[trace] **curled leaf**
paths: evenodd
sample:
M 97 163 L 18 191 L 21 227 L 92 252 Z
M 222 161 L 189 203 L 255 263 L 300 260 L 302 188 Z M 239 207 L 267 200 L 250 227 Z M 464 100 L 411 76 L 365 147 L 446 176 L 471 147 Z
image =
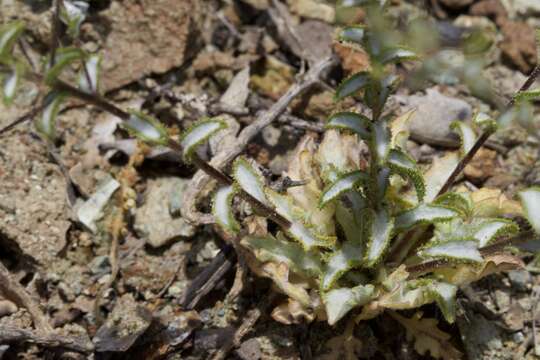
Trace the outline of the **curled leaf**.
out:
M 340 41 L 355 43 L 356 44 L 361 45 L 365 35 L 365 28 L 361 26 L 349 26 L 344 28 L 339 32 L 340 33 L 338 37 Z
M 461 141 L 461 147 L 462 157 L 466 154 L 471 150 L 475 143 L 477 138 L 476 134 L 472 128 L 467 124 L 461 121 L 455 121 L 451 123 L 451 128 L 459 134 Z
M 421 204 L 415 208 L 404 212 L 397 216 L 395 224 L 397 230 L 405 230 L 410 228 L 415 225 L 420 224 L 434 223 L 443 221 L 447 221 L 459 215 L 457 211 L 446 207 L 426 204 Z
M 417 167 L 416 162 L 402 151 L 393 149 L 395 150 L 391 150 L 387 160 L 388 165 L 392 171 L 396 173 L 405 178 L 410 179 L 413 184 L 415 188 L 417 193 L 417 197 L 420 202 L 423 201 L 425 194 L 425 185 L 423 177 L 420 171 Z
M 242 157 L 238 157 L 235 161 L 233 165 L 233 176 L 240 188 L 252 196 L 260 202 L 264 204 L 268 204 L 268 201 L 265 195 L 264 188 L 264 179 L 258 174 L 256 169 L 249 163 L 249 161 Z
M 234 217 L 232 206 L 232 201 L 234 197 L 235 193 L 234 186 L 230 185 L 228 186 L 221 187 L 216 191 L 215 195 L 212 208 L 214 216 L 219 225 L 227 231 L 234 233 L 238 232 L 240 227 Z
M 519 196 L 522 203 L 524 209 L 525 215 L 527 219 L 536 233 L 540 235 L 540 187 L 533 187 L 519 192 Z
M 383 118 L 373 124 L 372 123 L 372 127 L 373 135 L 371 139 L 372 143 L 372 147 L 375 151 L 374 157 L 376 158 L 379 163 L 383 163 L 385 161 L 388 154 L 390 150 L 391 136 L 390 131 L 388 127 L 387 119 Z
M 6 24 L 0 27 L 0 61 L 4 61 L 8 59 L 11 55 L 14 45 L 26 27 L 22 21 L 17 20 Z
M 65 98 L 64 94 L 56 92 L 48 93 L 43 101 L 46 105 L 40 116 L 37 120 L 35 124 L 36 130 L 41 134 L 49 141 L 53 142 L 56 138 L 56 121 L 61 105 Z
M 95 54 L 87 57 L 84 67 L 81 71 L 79 75 L 79 88 L 84 91 L 88 93 L 97 93 L 99 88 L 99 75 L 101 60 L 101 56 Z
M 336 199 L 345 192 L 353 189 L 359 182 L 367 180 L 368 176 L 365 172 L 359 171 L 354 171 L 354 172 L 344 175 L 340 178 L 331 184 L 325 189 L 320 198 L 319 207 L 322 208 L 332 201 Z
M 342 275 L 352 268 L 361 264 L 363 255 L 362 248 L 359 244 L 357 244 L 346 242 L 342 247 L 334 252 L 329 258 L 323 275 L 321 281 L 321 287 L 322 291 L 328 291 Z
M 370 125 L 370 120 L 363 115 L 357 113 L 351 112 L 340 112 L 332 115 L 325 126 L 325 128 L 330 129 L 345 130 L 350 131 L 359 135 L 359 137 L 365 140 L 369 139 L 370 135 L 369 129 Z
M 220 130 L 226 127 L 226 124 L 221 120 L 217 118 L 208 118 L 199 121 L 193 125 L 187 130 L 183 134 L 181 138 L 180 142 L 183 148 L 184 154 L 184 159 L 189 160 L 189 159 L 197 148 L 200 145 L 208 140 L 209 138 Z
M 387 210 L 381 207 L 377 212 L 372 210 L 368 225 L 369 237 L 367 248 L 364 260 L 366 267 L 372 267 L 378 263 L 382 258 L 384 251 L 388 248 L 391 238 L 392 232 L 394 228 L 394 219 L 389 215 Z
M 54 65 L 47 70 L 45 74 L 45 82 L 50 85 L 51 85 L 57 80 L 59 75 L 68 67 L 75 62 L 78 61 L 84 60 L 86 56 L 85 52 L 79 48 L 73 47 L 64 47 L 56 50 L 55 54 L 55 58 Z
M 88 13 L 89 5 L 87 1 L 81 1 L 63 0 L 63 4 L 64 6 L 60 14 L 60 18 L 66 25 L 68 34 L 73 38 L 77 37 L 79 33 L 80 27 L 82 23 L 85 19 Z
M 335 324 L 346 315 L 349 311 L 355 307 L 362 306 L 371 300 L 374 293 L 374 289 L 373 285 L 360 285 L 353 288 L 342 288 L 330 290 L 330 291 L 323 295 L 323 302 L 324 302 L 328 318 L 328 322 L 331 326 Z
M 488 115 L 484 113 L 480 112 L 478 113 L 477 113 L 473 119 L 473 123 L 484 132 L 494 133 L 498 128 L 498 126 L 497 122 Z
M 4 76 L 2 80 L 2 89 L 3 101 L 6 106 L 11 104 L 15 96 L 20 83 L 24 72 L 24 68 L 23 64 L 18 62 L 14 62 L 11 67 L 11 72 Z
M 168 141 L 168 136 L 167 131 L 163 125 L 157 120 L 143 113 L 133 110 L 129 110 L 130 116 L 128 120 L 121 123 L 121 126 L 126 129 L 129 133 L 145 142 L 152 144 L 166 145 Z
M 367 72 L 361 72 L 352 75 L 343 81 L 338 87 L 336 91 L 335 96 L 336 100 L 340 100 L 348 96 L 353 94 L 362 89 L 370 82 L 370 74 Z

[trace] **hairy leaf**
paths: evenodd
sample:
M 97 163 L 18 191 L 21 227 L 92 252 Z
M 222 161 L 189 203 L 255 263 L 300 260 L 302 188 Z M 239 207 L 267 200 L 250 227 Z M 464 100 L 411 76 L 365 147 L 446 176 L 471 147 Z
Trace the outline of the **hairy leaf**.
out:
M 498 126 L 497 122 L 488 115 L 484 113 L 480 112 L 475 115 L 475 116 L 473 120 L 473 123 L 484 132 L 494 133 L 498 128 Z
M 362 89 L 370 82 L 370 74 L 367 72 L 361 72 L 353 75 L 344 80 L 338 87 L 336 91 L 335 96 L 336 100 L 340 100 L 348 96 L 353 94 Z
M 182 135 L 180 142 L 183 148 L 184 155 L 184 159 L 188 160 L 200 145 L 208 140 L 212 136 L 219 131 L 225 128 L 226 126 L 225 122 L 218 118 L 206 118 L 195 123 L 186 131 Z
M 145 142 L 152 144 L 166 145 L 168 141 L 168 135 L 166 129 L 155 119 L 150 116 L 134 110 L 129 110 L 130 116 L 129 120 L 122 122 L 121 126 L 126 129 L 129 133 Z
M 268 204 L 269 203 L 265 195 L 264 188 L 264 179 L 258 174 L 256 169 L 250 164 L 248 160 L 242 157 L 238 157 L 235 161 L 233 165 L 233 177 L 240 187 L 243 190 L 252 196 L 260 202 L 264 204 Z
M 325 133 L 322 141 L 319 146 L 315 159 L 319 163 L 320 171 L 320 176 L 325 183 L 331 183 L 337 180 L 342 174 L 351 172 L 362 168 L 362 161 L 361 157 L 362 149 L 361 145 L 355 135 L 343 134 L 335 130 L 328 130 Z
M 212 208 L 214 216 L 219 225 L 227 231 L 234 233 L 239 231 L 240 227 L 234 217 L 232 206 L 232 201 L 234 197 L 235 193 L 234 185 L 227 186 L 221 187 L 216 191 L 214 199 Z
M 447 221 L 459 215 L 457 211 L 446 207 L 426 204 L 421 204 L 415 208 L 404 212 L 397 216 L 395 224 L 397 230 L 405 230 L 410 228 L 415 225 L 420 224 L 434 223 L 443 221 Z
M 366 267 L 372 267 L 378 263 L 382 258 L 384 251 L 388 248 L 394 227 L 394 219 L 390 216 L 385 208 L 381 208 L 376 211 L 372 211 L 368 225 L 369 239 L 367 246 L 366 254 L 364 259 Z
M 274 205 L 277 212 L 293 223 L 286 233 L 302 244 L 303 248 L 308 251 L 315 247 L 329 247 L 335 240 L 335 238 L 328 236 L 323 236 L 316 234 L 312 231 L 313 225 L 306 225 L 299 219 L 303 218 L 302 210 L 294 207 L 288 197 L 280 194 L 267 187 L 265 190 L 266 195 L 270 202 Z
M 461 141 L 461 147 L 462 157 L 466 154 L 471 150 L 475 143 L 477 138 L 476 134 L 472 128 L 467 124 L 461 121 L 455 121 L 451 123 L 451 128 L 459 134 Z
M 399 150 L 391 150 L 389 154 L 387 162 L 391 170 L 396 173 L 405 178 L 410 179 L 416 189 L 418 201 L 422 202 L 425 195 L 425 185 L 423 177 L 419 169 L 418 169 L 415 161 L 403 152 Z
M 330 290 L 330 291 L 323 295 L 323 301 L 325 305 L 328 318 L 328 322 L 331 326 L 337 323 L 342 318 L 352 309 L 355 307 L 362 306 L 371 300 L 374 293 L 374 289 L 373 285 L 360 285 L 353 288 L 342 288 Z
M 329 129 L 346 130 L 358 134 L 360 138 L 366 140 L 370 138 L 370 133 L 369 129 L 370 125 L 370 120 L 362 114 L 351 112 L 340 112 L 332 115 L 325 126 L 325 128 Z
M 84 67 L 81 71 L 79 75 L 79 88 L 84 91 L 88 93 L 97 93 L 99 89 L 99 74 L 100 70 L 101 58 L 98 54 L 94 54 L 87 57 Z
M 64 94 L 56 92 L 51 92 L 46 95 L 45 99 L 43 100 L 46 105 L 44 109 L 41 114 L 41 116 L 37 118 L 35 125 L 37 131 L 41 134 L 49 141 L 53 142 L 56 138 L 56 122 L 60 107 L 65 98 Z
M 387 119 L 383 118 L 373 124 L 372 123 L 372 127 L 373 135 L 371 139 L 372 143 L 373 143 L 371 148 L 375 150 L 375 154 L 371 154 L 381 163 L 384 162 L 390 150 L 391 135 L 388 126 Z
M 476 241 L 472 240 L 467 240 L 463 241 L 455 241 L 439 242 L 429 243 L 417 253 L 423 258 L 444 259 L 451 259 L 457 261 L 483 262 L 483 258 L 478 250 L 478 245 Z
M 264 262 L 272 261 L 278 263 L 284 263 L 294 272 L 302 275 L 317 276 L 322 273 L 323 266 L 318 254 L 314 252 L 307 252 L 298 244 L 287 240 L 279 233 L 277 238 L 270 235 L 263 237 L 249 236 L 242 239 L 242 244 L 252 250 L 259 261 Z
M 473 202 L 469 193 L 461 192 L 447 192 L 438 197 L 433 202 L 434 205 L 440 205 L 458 211 L 461 216 L 466 218 L 472 215 L 473 209 Z
M 0 62 L 4 62 L 10 58 L 14 46 L 20 35 L 21 35 L 25 28 L 24 22 L 17 20 L 6 24 L 0 27 Z
M 527 219 L 536 233 L 540 235 L 540 187 L 532 187 L 518 193 L 523 206 L 525 213 Z
M 86 57 L 86 53 L 82 50 L 78 48 L 74 47 L 64 47 L 56 50 L 55 55 L 55 59 L 53 67 L 48 68 L 45 74 L 45 82 L 50 85 L 54 84 L 58 77 L 64 70 L 70 66 L 75 62 L 80 61 L 84 61 Z
M 329 258 L 326 265 L 326 270 L 325 270 L 321 280 L 321 287 L 322 291 L 328 291 L 344 273 L 352 268 L 361 265 L 363 253 L 361 245 L 356 243 L 345 242 L 342 247 L 334 252 Z
M 493 240 L 501 236 L 505 235 L 516 234 L 519 232 L 519 228 L 516 224 L 509 220 L 505 219 L 491 219 L 484 222 L 478 226 L 478 228 L 474 234 L 474 238 L 479 242 L 479 246 L 483 247 L 489 244 Z
M 320 198 L 319 207 L 322 208 L 332 201 L 336 199 L 341 195 L 346 192 L 353 189 L 362 181 L 367 181 L 368 176 L 365 172 L 359 171 L 354 171 L 354 172 L 344 175 L 340 178 L 331 184 L 325 189 Z

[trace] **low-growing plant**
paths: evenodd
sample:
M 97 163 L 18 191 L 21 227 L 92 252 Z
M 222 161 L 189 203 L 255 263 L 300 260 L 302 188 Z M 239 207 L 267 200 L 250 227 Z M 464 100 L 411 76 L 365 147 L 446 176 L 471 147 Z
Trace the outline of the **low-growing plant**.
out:
M 336 88 L 336 101 L 349 97 L 360 99 L 368 110 L 363 113 L 348 109 L 334 113 L 325 124 L 326 130 L 320 142 L 308 136 L 301 141 L 293 155 L 286 176 L 306 183 L 279 191 L 270 186 L 255 162 L 243 156 L 236 158 L 229 175 L 215 168 L 199 156 L 197 148 L 227 125 L 219 118 L 202 119 L 176 140 L 158 120 L 134 110 L 124 111 L 98 95 L 100 57 L 72 47 L 54 49 L 42 63 L 42 72 L 31 69 L 23 56 L 24 44 L 21 40 L 25 25 L 18 21 L 6 25 L 0 31 L 0 63 L 4 104 L 12 103 L 21 81 L 33 81 L 47 86 L 49 91 L 29 117 L 41 113 L 35 124 L 36 129 L 48 142 L 54 142 L 56 135 L 56 117 L 63 101 L 70 96 L 81 99 L 121 118 L 125 129 L 148 144 L 167 146 L 182 153 L 184 158 L 216 179 L 220 186 L 213 196 L 212 208 L 215 221 L 228 233 L 235 235 L 247 252 L 247 262 L 255 273 L 272 279 L 278 290 L 288 296 L 287 302 L 274 310 L 274 317 L 285 322 L 292 320 L 283 316 L 284 312 L 296 315 L 306 320 L 326 320 L 332 326 L 356 308 L 356 321 L 373 318 L 386 310 L 416 309 L 425 304 L 436 303 L 447 321 L 452 323 L 456 316 L 456 296 L 459 286 L 521 263 L 519 258 L 500 252 L 520 239 L 534 236 L 530 228 L 521 228 L 512 218 L 525 217 L 533 231 L 540 233 L 540 188 L 535 187 L 519 192 L 520 203 L 507 199 L 499 190 L 485 189 L 470 191 L 464 187 L 451 188 L 457 177 L 488 137 L 497 130 L 498 122 L 484 113 L 477 113 L 471 124 L 456 122 L 451 126 L 461 137 L 461 148 L 435 160 L 427 170 L 422 169 L 406 151 L 410 113 L 397 116 L 386 110 L 386 102 L 402 80 L 395 72 L 395 64 L 420 60 L 421 56 L 401 38 L 384 29 L 390 25 L 384 14 L 385 2 L 365 0 L 343 1 L 342 6 L 365 6 L 367 25 L 343 27 L 339 32 L 339 41 L 364 50 L 369 55 L 370 69 L 351 75 Z M 531 115 L 528 100 L 539 95 L 538 91 L 527 91 L 533 81 L 528 81 L 499 119 L 505 123 L 515 119 L 526 123 Z M 77 1 L 62 1 L 61 18 L 68 27 L 68 34 L 75 37 L 87 9 Z M 238 207 L 237 198 L 250 205 L 251 210 Z M 408 327 L 407 320 L 397 314 L 393 317 Z M 23 51 L 13 50 L 18 43 Z M 68 84 L 68 80 L 77 82 L 77 86 Z M 72 72 L 78 63 L 79 73 Z M 267 219 L 276 225 L 268 227 Z

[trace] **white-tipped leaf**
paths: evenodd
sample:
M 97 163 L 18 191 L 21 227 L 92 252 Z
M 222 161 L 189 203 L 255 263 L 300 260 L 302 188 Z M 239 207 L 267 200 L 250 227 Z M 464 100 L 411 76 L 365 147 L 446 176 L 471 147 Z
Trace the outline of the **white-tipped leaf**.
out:
M 248 236 L 242 239 L 242 244 L 252 250 L 258 260 L 264 263 L 271 261 L 277 263 L 285 263 L 289 269 L 298 274 L 309 276 L 317 276 L 321 274 L 323 266 L 318 254 L 314 252 L 306 252 L 298 243 L 287 241 L 281 233 L 278 233 L 278 237 L 269 236 Z
M 53 67 L 48 68 L 45 74 L 45 82 L 50 85 L 54 83 L 58 78 L 61 73 L 75 62 L 80 61 L 84 61 L 86 57 L 86 53 L 79 48 L 73 47 L 64 47 L 56 50 L 55 55 L 55 59 Z
M 472 148 L 477 140 L 477 136 L 474 130 L 467 124 L 461 121 L 455 121 L 451 123 L 451 128 L 459 134 L 461 141 L 461 149 L 462 155 L 467 154 Z
M 377 211 L 372 211 L 372 212 L 368 226 L 369 236 L 364 262 L 366 267 L 372 267 L 380 261 L 385 251 L 389 246 L 394 226 L 394 218 L 390 217 L 387 210 L 385 208 L 381 208 Z
M 143 113 L 133 110 L 129 110 L 130 116 L 128 120 L 121 123 L 121 126 L 126 129 L 129 133 L 145 142 L 152 144 L 166 145 L 168 141 L 168 136 L 167 131 L 164 126 L 159 123 L 159 121 Z
M 8 23 L 0 28 L 0 60 L 6 60 L 10 57 L 15 43 L 24 30 L 25 26 L 22 21 L 15 21 Z
M 509 220 L 503 219 L 495 219 L 483 223 L 479 227 L 475 232 L 473 236 L 478 241 L 479 247 L 483 247 L 490 243 L 493 240 L 500 236 L 505 235 L 515 234 L 519 231 L 519 227 L 515 224 Z
M 79 79 L 79 88 L 84 91 L 88 93 L 97 93 L 99 88 L 99 74 L 100 70 L 101 58 L 98 54 L 94 54 L 89 56 L 86 60 L 84 64 L 84 68 L 80 70 Z
M 259 175 L 256 169 L 250 164 L 248 160 L 242 157 L 238 157 L 235 161 L 233 165 L 233 177 L 237 183 L 240 187 L 240 188 L 263 204 L 269 204 L 264 191 L 264 180 L 261 175 Z
M 412 50 L 406 48 L 400 47 L 389 49 L 384 52 L 381 57 L 381 62 L 385 64 L 392 63 L 396 63 L 413 60 L 418 60 L 418 54 Z
M 306 251 L 308 251 L 315 247 L 328 247 L 335 241 L 335 237 L 323 236 L 316 234 L 312 231 L 314 225 L 305 224 L 302 220 L 304 217 L 301 209 L 294 207 L 290 199 L 286 195 L 282 195 L 275 191 L 269 188 L 265 188 L 265 193 L 268 200 L 274 205 L 276 212 L 284 217 L 292 223 L 286 233 L 300 243 Z
M 368 72 L 361 72 L 353 75 L 344 80 L 338 87 L 335 94 L 335 99 L 340 100 L 348 96 L 353 94 L 362 89 L 370 82 L 370 76 Z
M 85 1 L 67 0 L 63 0 L 63 8 L 60 15 L 61 20 L 66 24 L 68 34 L 73 38 L 77 37 L 79 33 L 80 27 L 82 23 L 85 19 L 87 15 L 89 7 L 89 3 Z
M 213 135 L 222 129 L 226 127 L 226 123 L 217 118 L 208 118 L 200 121 L 196 123 L 187 130 L 183 134 L 180 142 L 183 148 L 184 154 L 184 159 L 188 160 L 195 151 L 199 145 L 205 142 Z
M 341 248 L 337 250 L 330 256 L 326 265 L 326 269 L 321 280 L 321 287 L 322 291 L 328 291 L 342 275 L 352 268 L 361 264 L 363 254 L 362 247 L 358 244 L 349 242 L 345 242 Z
M 2 79 L 2 95 L 3 101 L 6 106 L 11 104 L 16 94 L 20 84 L 24 69 L 24 66 L 19 62 L 13 64 L 12 68 L 10 73 L 6 74 Z
M 415 225 L 420 224 L 434 223 L 443 221 L 447 221 L 459 215 L 457 211 L 446 207 L 426 204 L 421 204 L 415 208 L 402 213 L 396 217 L 395 225 L 396 229 L 403 230 L 407 229 Z
M 56 134 L 57 116 L 59 112 L 61 105 L 65 98 L 65 95 L 60 93 L 52 92 L 47 94 L 44 100 L 43 100 L 46 105 L 41 114 L 36 120 L 35 126 L 37 131 L 42 135 L 49 141 L 53 142 L 56 138 Z
M 216 192 L 214 198 L 212 210 L 215 218 L 219 225 L 227 231 L 234 233 L 239 231 L 240 227 L 234 217 L 234 213 L 232 207 L 232 201 L 235 194 L 234 186 L 230 185 L 228 186 L 220 187 Z
M 449 259 L 458 261 L 475 262 L 482 262 L 483 258 L 478 250 L 478 245 L 476 241 L 472 240 L 455 240 L 457 241 L 437 242 L 428 245 L 419 251 L 419 255 L 424 258 L 441 259 Z
M 525 214 L 529 222 L 536 233 L 540 235 L 540 187 L 533 187 L 519 192 L 519 196 L 524 209 Z
M 391 170 L 396 173 L 405 178 L 409 179 L 413 184 L 415 188 L 417 193 L 417 197 L 420 202 L 422 201 L 425 195 L 426 189 L 423 176 L 417 166 L 416 162 L 411 158 L 403 152 L 399 150 L 394 149 L 390 151 L 387 161 L 387 163 Z
M 381 119 L 372 125 L 372 130 L 373 132 L 371 140 L 373 144 L 372 147 L 375 150 L 376 154 L 374 154 L 379 163 L 383 163 L 386 159 L 391 147 L 390 145 L 391 141 L 391 136 L 387 121 L 387 119 Z
M 370 120 L 363 115 L 353 112 L 340 112 L 332 115 L 325 126 L 328 129 L 334 129 L 341 130 L 350 131 L 359 135 L 359 137 L 365 140 L 370 138 L 370 133 L 369 129 L 370 125 Z
M 334 325 L 348 313 L 352 309 L 356 307 L 362 306 L 369 302 L 373 297 L 374 293 L 374 289 L 373 285 L 360 285 L 353 288 L 341 288 L 332 290 L 323 295 L 323 301 L 325 305 L 329 325 Z
M 341 177 L 333 183 L 328 186 L 323 192 L 320 198 L 319 207 L 322 208 L 332 201 L 340 197 L 344 193 L 352 189 L 356 186 L 362 181 L 367 181 L 368 177 L 367 174 L 361 171 L 355 171 Z
M 443 282 L 433 282 L 429 287 L 429 293 L 434 299 L 441 311 L 444 317 L 447 322 L 452 323 L 455 321 L 456 305 L 456 296 L 458 288 L 456 285 L 451 284 Z

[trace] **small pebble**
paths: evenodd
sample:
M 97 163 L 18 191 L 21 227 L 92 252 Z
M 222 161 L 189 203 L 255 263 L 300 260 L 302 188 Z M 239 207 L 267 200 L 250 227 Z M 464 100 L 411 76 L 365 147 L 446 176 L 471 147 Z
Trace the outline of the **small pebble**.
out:
M 0 300 L 0 318 L 4 316 L 7 316 L 17 312 L 18 308 L 14 303 L 8 300 Z

